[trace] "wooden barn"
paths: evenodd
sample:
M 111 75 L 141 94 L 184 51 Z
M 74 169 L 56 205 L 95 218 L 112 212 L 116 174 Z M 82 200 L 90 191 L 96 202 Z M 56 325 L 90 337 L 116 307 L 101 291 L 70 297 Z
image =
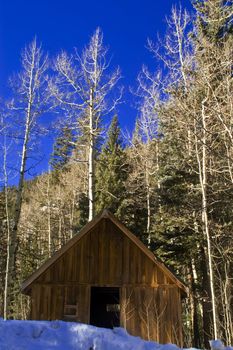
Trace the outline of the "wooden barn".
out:
M 120 326 L 125 327 L 130 334 L 163 343 L 171 342 L 182 346 L 181 298 L 186 295 L 186 287 L 163 263 L 159 261 L 145 245 L 109 212 L 106 210 L 90 222 L 75 236 L 49 259 L 22 284 L 22 292 L 31 297 L 31 320 L 58 320 L 75 321 L 95 325 L 101 327 L 109 327 Z

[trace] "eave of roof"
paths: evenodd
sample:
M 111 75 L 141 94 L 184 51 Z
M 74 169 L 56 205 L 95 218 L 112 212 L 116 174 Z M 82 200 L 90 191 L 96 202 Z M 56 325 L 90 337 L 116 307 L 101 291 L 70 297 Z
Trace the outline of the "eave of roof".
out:
M 164 263 L 157 258 L 155 256 L 138 238 L 132 233 L 111 213 L 105 209 L 102 213 L 97 216 L 83 227 L 80 232 L 71 239 L 59 250 L 24 281 L 21 286 L 21 291 L 26 294 L 29 294 L 30 287 L 33 282 L 43 273 L 54 263 L 67 251 L 75 244 L 88 232 L 97 225 L 100 220 L 104 218 L 111 220 L 122 232 L 142 250 L 155 264 L 159 266 L 164 273 L 171 278 L 171 279 L 181 290 L 183 295 L 187 295 L 188 290 L 184 283 L 176 276 L 169 269 Z

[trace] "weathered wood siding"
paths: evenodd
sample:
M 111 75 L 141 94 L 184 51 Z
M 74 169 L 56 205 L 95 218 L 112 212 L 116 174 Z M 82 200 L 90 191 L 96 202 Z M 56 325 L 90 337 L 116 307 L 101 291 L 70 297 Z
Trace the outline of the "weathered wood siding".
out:
M 89 311 L 90 287 L 87 285 L 65 286 L 43 285 L 36 285 L 32 287 L 32 305 L 31 318 L 35 320 L 64 320 L 64 309 L 65 301 L 69 304 L 78 305 L 78 317 L 75 321 L 86 323 L 90 322 L 89 321 Z
M 141 336 L 145 339 L 151 339 L 163 342 L 174 342 L 180 345 L 182 341 L 181 326 L 180 292 L 177 286 L 139 247 L 120 231 L 120 229 L 109 220 L 103 218 L 95 227 L 86 234 L 72 247 L 67 251 L 36 280 L 32 285 L 31 293 L 32 299 L 32 310 L 31 315 L 32 319 L 43 319 L 47 320 L 64 319 L 64 303 L 78 304 L 78 314 L 77 321 L 89 323 L 90 305 L 90 286 L 112 286 L 120 288 L 121 318 L 121 325 L 126 327 L 130 334 Z
M 143 284 L 155 287 L 162 284 L 173 284 L 170 278 L 146 256 L 140 248 L 139 248 L 114 225 L 106 219 L 102 219 L 98 226 L 85 235 L 76 245 L 71 248 L 55 263 L 44 273 L 37 279 L 36 283 L 61 283 L 65 284 L 74 282 L 95 285 L 111 285 L 134 284 Z
M 121 313 L 122 326 L 124 326 L 131 331 L 131 334 L 136 336 L 142 334 L 144 339 L 151 340 L 156 340 L 162 343 L 175 343 L 181 346 L 182 344 L 182 326 L 180 302 L 180 293 L 178 287 L 172 285 L 168 287 L 164 286 L 155 288 L 151 287 L 129 287 L 127 286 L 122 288 Z

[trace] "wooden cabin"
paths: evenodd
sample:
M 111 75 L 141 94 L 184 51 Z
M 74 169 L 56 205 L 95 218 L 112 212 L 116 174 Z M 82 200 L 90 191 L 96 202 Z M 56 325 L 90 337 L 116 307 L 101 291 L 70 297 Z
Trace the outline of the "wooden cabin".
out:
M 62 320 L 80 322 L 102 327 L 111 328 L 115 326 L 123 326 L 130 334 L 162 343 L 172 342 L 182 346 L 181 298 L 186 295 L 186 287 L 162 262 L 158 260 L 146 246 L 109 212 L 106 210 L 90 222 L 76 235 L 70 240 L 25 281 L 22 286 L 22 292 L 31 297 L 31 320 Z

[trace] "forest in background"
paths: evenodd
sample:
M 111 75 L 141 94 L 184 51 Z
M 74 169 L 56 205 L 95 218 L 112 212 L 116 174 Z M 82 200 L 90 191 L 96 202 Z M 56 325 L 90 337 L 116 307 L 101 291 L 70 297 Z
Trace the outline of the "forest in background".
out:
M 108 51 L 105 46 L 101 29 L 97 28 L 90 41 L 81 53 L 76 50 L 71 55 L 63 51 L 55 58 L 48 57 L 36 39 L 23 50 L 21 63 L 23 70 L 10 79 L 11 95 L 6 101 L 2 98 L 0 116 L 0 142 L 1 152 L 0 175 L 1 184 L 0 201 L 0 315 L 6 318 L 27 319 L 30 301 L 20 293 L 20 283 L 81 229 L 88 221 L 105 208 L 109 209 L 160 258 L 182 278 L 189 288 L 189 296 L 184 302 L 184 337 L 186 346 L 209 347 L 208 340 L 220 338 L 228 344 L 233 344 L 233 251 L 232 240 L 233 218 L 233 122 L 232 33 L 233 1 L 213 0 L 198 0 L 193 3 L 194 15 L 175 7 L 167 21 L 167 35 L 161 39 L 148 41 L 147 47 L 155 59 L 155 71 L 151 73 L 145 65 L 137 78 L 137 88 L 132 93 L 132 98 L 139 107 L 133 133 L 122 132 L 118 123 L 117 106 L 124 98 L 124 92 L 120 85 L 120 69 L 112 69 Z M 30 181 L 26 177 L 37 161 L 39 142 L 50 126 L 41 121 L 52 114 L 56 117 L 56 137 L 48 171 Z M 11 186 L 13 176 L 18 181 L 18 185 Z

